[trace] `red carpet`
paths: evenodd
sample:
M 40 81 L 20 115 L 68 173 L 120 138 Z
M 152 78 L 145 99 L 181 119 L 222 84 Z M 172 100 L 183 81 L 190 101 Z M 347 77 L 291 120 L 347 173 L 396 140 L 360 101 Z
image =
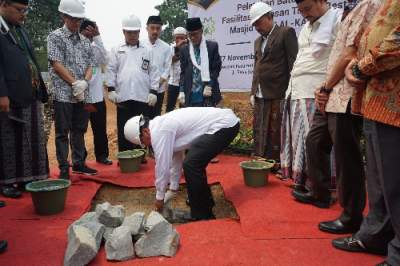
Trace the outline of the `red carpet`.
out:
M 226 156 L 220 156 L 220 163 L 208 167 L 209 183 L 220 182 L 224 189 L 226 197 L 233 202 L 240 216 L 240 222 L 229 220 L 220 220 L 187 224 L 177 228 L 181 235 L 181 246 L 175 258 L 161 258 L 138 259 L 116 265 L 153 265 L 161 263 L 167 265 L 339 265 L 374 265 L 384 259 L 376 256 L 342 252 L 331 247 L 331 240 L 337 236 L 320 232 L 317 228 L 318 221 L 336 218 L 340 212 L 338 205 L 326 211 L 297 203 L 291 198 L 287 183 L 278 180 L 271 175 L 268 187 L 255 189 L 244 186 L 241 170 L 238 163 L 246 158 Z M 62 214 L 46 217 L 35 215 L 29 194 L 24 194 L 23 199 L 13 200 L 6 199 L 7 206 L 0 209 L 0 239 L 7 239 L 9 243 L 9 250 L 0 256 L 0 265 L 62 265 L 63 258 L 67 242 L 66 230 L 69 224 L 89 208 L 91 200 L 100 186 L 99 182 L 107 182 L 128 187 L 148 187 L 153 185 L 153 170 L 154 164 L 151 160 L 139 173 L 129 174 L 120 174 L 116 166 L 107 167 L 91 163 L 102 173 L 97 177 L 74 177 L 73 185 L 69 191 L 66 208 Z M 106 261 L 103 248 L 92 265 L 113 265 Z

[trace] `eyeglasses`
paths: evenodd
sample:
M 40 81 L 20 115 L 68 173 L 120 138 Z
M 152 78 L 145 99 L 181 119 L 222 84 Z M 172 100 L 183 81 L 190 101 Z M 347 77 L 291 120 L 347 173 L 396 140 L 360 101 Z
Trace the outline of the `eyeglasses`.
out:
M 12 4 L 9 5 L 14 8 L 17 12 L 21 14 L 26 15 L 29 13 L 30 9 L 29 7 L 23 7 L 25 8 L 18 7 Z

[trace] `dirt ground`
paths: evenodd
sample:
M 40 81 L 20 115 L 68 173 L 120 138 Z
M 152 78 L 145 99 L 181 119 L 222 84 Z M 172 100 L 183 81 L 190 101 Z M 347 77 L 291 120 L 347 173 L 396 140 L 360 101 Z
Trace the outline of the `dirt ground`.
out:
M 92 210 L 95 210 L 96 205 L 107 201 L 113 205 L 124 205 L 127 216 L 135 212 L 145 212 L 147 216 L 154 209 L 155 189 L 153 188 L 142 188 L 132 189 L 106 184 L 101 187 L 92 202 Z M 210 187 L 214 198 L 215 204 L 213 211 L 217 219 L 226 218 L 239 219 L 238 215 L 232 203 L 226 200 L 224 194 L 222 186 L 219 184 L 215 184 Z M 171 201 L 170 206 L 173 208 L 189 211 L 189 207 L 186 205 L 187 193 L 186 186 L 181 185 L 176 198 Z

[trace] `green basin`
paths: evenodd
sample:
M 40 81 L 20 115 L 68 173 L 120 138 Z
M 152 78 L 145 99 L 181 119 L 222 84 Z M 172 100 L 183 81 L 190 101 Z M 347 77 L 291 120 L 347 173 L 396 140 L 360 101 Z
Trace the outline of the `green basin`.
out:
M 136 172 L 140 170 L 141 162 L 145 154 L 145 152 L 141 149 L 133 149 L 135 150 L 130 150 L 117 153 L 117 157 L 119 161 L 119 166 L 122 173 L 129 173 Z
M 268 182 L 268 176 L 272 168 L 274 167 L 275 163 L 273 160 L 261 161 L 257 161 L 254 160 L 250 161 L 244 161 L 240 163 L 240 165 L 243 171 L 244 181 L 247 186 L 254 187 L 259 187 L 266 186 Z
M 27 191 L 31 192 L 31 195 L 35 211 L 40 215 L 50 215 L 59 213 L 64 210 L 68 188 L 71 184 L 71 180 L 57 179 L 47 180 L 37 181 L 29 183 L 25 187 Z

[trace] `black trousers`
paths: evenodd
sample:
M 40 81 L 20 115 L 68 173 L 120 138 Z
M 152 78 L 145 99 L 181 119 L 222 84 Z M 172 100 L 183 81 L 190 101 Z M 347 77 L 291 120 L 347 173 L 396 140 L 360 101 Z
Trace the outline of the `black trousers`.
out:
M 387 247 L 388 251 L 388 256 L 386 260 L 390 265 L 400 265 L 400 176 L 398 168 L 400 153 L 400 128 L 365 119 L 364 122 L 364 133 L 366 141 L 367 155 L 367 182 L 369 205 L 369 213 L 365 218 L 360 229 L 355 236 L 362 241 L 365 246 L 371 248 L 382 249 Z
M 162 92 L 157 94 L 157 102 L 155 106 L 153 107 L 149 107 L 149 118 L 152 119 L 157 116 L 160 116 L 161 114 L 162 108 L 165 92 Z
M 209 187 L 207 181 L 206 168 L 210 161 L 227 147 L 236 136 L 240 127 L 238 122 L 234 127 L 222 129 L 213 134 L 205 134 L 194 140 L 189 149 L 184 160 L 183 165 L 184 174 L 187 185 L 188 193 L 188 197 L 190 202 L 191 216 L 198 219 L 207 219 L 213 217 L 212 209 L 214 205 L 214 201 Z
M 55 121 L 55 132 L 56 154 L 60 170 L 61 169 L 69 169 L 68 155 L 69 151 L 69 141 L 72 149 L 72 161 L 73 165 L 81 165 L 85 164 L 86 154 L 84 135 L 87 130 L 89 118 L 89 113 L 84 108 L 84 103 L 69 103 L 54 101 Z
M 95 155 L 97 160 L 102 160 L 108 158 L 109 154 L 108 143 L 107 131 L 106 122 L 106 105 L 104 100 L 101 102 L 95 103 L 93 104 L 97 111 L 90 113 L 90 122 L 93 134 L 94 148 Z
M 169 83 L 168 87 L 167 104 L 166 108 L 166 112 L 169 112 L 174 110 L 176 106 L 176 103 L 180 90 L 179 86 L 170 85 Z
M 126 122 L 131 118 L 135 116 L 143 114 L 143 115 L 148 116 L 149 111 L 149 107 L 147 103 L 140 102 L 132 100 L 127 101 L 123 102 L 117 104 L 117 122 L 118 144 L 118 149 L 120 152 L 123 151 L 130 150 L 141 147 L 139 145 L 135 145 L 125 139 L 124 132 L 124 127 Z
M 331 174 L 330 169 L 330 154 L 333 146 L 335 153 L 335 157 L 337 177 L 337 186 L 339 202 L 343 210 L 342 214 L 339 219 L 344 223 L 361 223 L 363 217 L 362 213 L 365 207 L 366 199 L 365 177 L 362 157 L 360 149 L 360 141 L 362 126 L 362 118 L 351 114 L 349 110 L 345 114 L 333 113 L 326 113 L 326 116 L 317 110 L 315 114 L 312 126 L 306 139 L 306 143 L 308 174 L 312 184 L 313 191 L 318 198 L 326 198 L 330 197 Z

